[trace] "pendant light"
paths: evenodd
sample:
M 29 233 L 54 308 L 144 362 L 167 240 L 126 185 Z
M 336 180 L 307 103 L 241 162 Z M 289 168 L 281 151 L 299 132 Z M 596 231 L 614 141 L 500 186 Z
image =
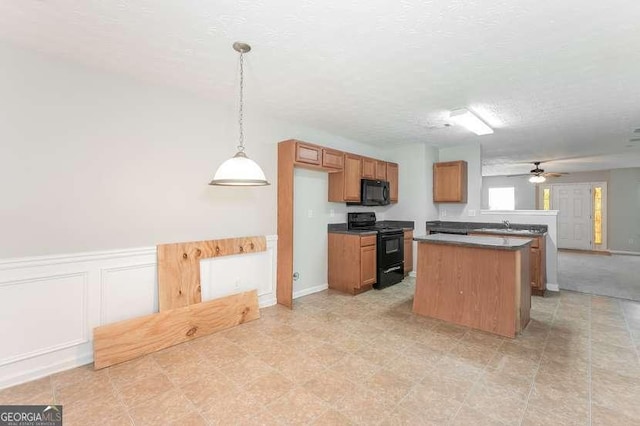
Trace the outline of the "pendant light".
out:
M 239 118 L 239 144 L 235 155 L 221 164 L 215 173 L 214 178 L 209 184 L 211 185 L 234 186 L 259 186 L 270 185 L 267 180 L 263 171 L 257 163 L 247 157 L 244 151 L 243 114 L 243 88 L 244 82 L 243 55 L 252 49 L 247 43 L 235 42 L 232 47 L 240 54 L 240 95 Z

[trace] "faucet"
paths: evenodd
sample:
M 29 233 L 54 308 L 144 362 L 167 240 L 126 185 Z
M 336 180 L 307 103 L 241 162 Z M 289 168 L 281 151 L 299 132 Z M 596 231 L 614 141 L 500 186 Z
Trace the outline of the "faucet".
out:
M 507 230 L 510 230 L 510 225 L 511 225 L 509 221 L 508 220 L 504 220 L 502 221 L 505 226 Z

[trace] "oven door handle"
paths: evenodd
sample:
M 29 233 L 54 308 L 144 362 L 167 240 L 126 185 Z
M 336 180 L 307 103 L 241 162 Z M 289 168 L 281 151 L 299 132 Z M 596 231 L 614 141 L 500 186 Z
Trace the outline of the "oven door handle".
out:
M 393 267 L 383 271 L 383 273 L 388 273 L 396 270 L 400 270 L 401 268 L 401 266 L 395 266 L 397 267 Z

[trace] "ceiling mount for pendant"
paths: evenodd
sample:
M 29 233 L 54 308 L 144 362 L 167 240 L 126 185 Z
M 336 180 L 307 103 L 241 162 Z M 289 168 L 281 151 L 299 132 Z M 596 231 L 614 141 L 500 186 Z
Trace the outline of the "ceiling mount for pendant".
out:
M 260 186 L 269 185 L 264 173 L 258 164 L 252 160 L 248 158 L 245 152 L 243 124 L 244 89 L 244 64 L 243 55 L 251 50 L 250 45 L 242 42 L 234 42 L 233 49 L 240 53 L 240 89 L 239 96 L 240 100 L 239 111 L 239 144 L 237 147 L 237 153 L 231 158 L 222 163 L 215 173 L 214 178 L 209 185 L 234 186 Z

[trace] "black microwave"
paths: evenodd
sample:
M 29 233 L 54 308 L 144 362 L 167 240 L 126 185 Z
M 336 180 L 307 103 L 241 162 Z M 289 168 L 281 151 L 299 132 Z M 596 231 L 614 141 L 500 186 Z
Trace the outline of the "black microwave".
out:
M 390 204 L 390 197 L 389 182 L 387 181 L 379 180 L 361 179 L 361 205 L 366 206 L 373 206 L 386 205 Z

